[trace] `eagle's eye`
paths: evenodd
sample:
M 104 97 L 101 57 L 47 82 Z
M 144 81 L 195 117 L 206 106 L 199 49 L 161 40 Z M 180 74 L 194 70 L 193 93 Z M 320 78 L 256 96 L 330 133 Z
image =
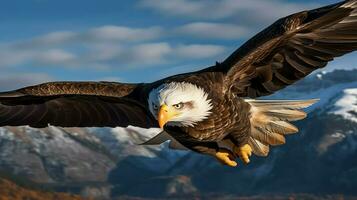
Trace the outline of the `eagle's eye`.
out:
M 172 106 L 177 109 L 182 109 L 184 105 L 182 102 L 181 103 L 175 104 Z
M 158 110 L 158 106 L 155 104 L 152 105 L 152 106 L 154 110 Z

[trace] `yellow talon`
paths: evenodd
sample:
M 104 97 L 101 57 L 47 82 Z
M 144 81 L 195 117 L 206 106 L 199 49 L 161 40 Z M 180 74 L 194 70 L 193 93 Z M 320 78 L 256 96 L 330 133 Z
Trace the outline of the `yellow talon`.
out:
M 216 151 L 215 157 L 218 161 L 225 165 L 227 165 L 231 167 L 236 167 L 238 163 L 233 160 L 234 159 L 234 155 L 228 151 L 226 150 L 220 149 L 217 153 Z
M 252 148 L 247 144 L 244 145 L 240 147 L 234 146 L 233 149 L 234 151 L 246 165 L 247 164 L 251 161 L 250 160 L 249 158 L 252 154 Z

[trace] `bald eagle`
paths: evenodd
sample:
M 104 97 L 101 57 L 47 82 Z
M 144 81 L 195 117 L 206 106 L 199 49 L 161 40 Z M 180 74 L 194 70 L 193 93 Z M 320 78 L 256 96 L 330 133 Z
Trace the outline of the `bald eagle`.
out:
M 112 127 L 133 125 L 145 128 L 160 127 L 162 132 L 143 144 L 149 145 L 159 144 L 170 139 L 170 147 L 189 150 L 213 156 L 220 162 L 229 166 L 237 166 L 236 158 L 240 158 L 244 163 L 248 163 L 251 155 L 268 156 L 269 146 L 284 144 L 286 135 L 296 133 L 298 129 L 288 122 L 306 118 L 306 113 L 301 110 L 313 104 L 317 100 L 256 100 L 255 98 L 269 95 L 303 78 L 315 70 L 323 67 L 335 58 L 357 49 L 357 0 L 349 0 L 320 8 L 297 13 L 278 20 L 245 43 L 222 62 L 218 62 L 212 66 L 198 71 L 171 76 L 151 83 L 132 84 L 112 82 L 52 82 L 23 88 L 13 91 L 0 93 L 0 126 L 11 126 L 28 125 L 32 127 L 45 127 L 49 125 L 65 127 Z

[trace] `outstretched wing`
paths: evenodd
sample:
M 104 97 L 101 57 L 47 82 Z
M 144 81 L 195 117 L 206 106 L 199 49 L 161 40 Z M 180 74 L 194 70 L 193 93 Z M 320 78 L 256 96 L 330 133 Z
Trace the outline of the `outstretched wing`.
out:
M 254 98 L 271 94 L 303 78 L 315 70 L 325 66 L 336 57 L 341 56 L 357 49 L 357 0 L 350 0 L 313 10 L 297 13 L 279 20 L 255 36 L 243 45 L 218 66 L 214 69 L 226 73 L 226 89 L 236 92 L 238 96 Z
M 33 127 L 44 127 L 51 125 L 66 127 L 110 127 L 134 125 L 146 128 L 157 127 L 156 121 L 152 118 L 147 109 L 144 99 L 146 94 L 143 91 L 144 84 L 128 84 L 105 82 L 52 82 L 20 89 L 15 91 L 0 93 L 0 126 L 10 126 L 29 125 Z

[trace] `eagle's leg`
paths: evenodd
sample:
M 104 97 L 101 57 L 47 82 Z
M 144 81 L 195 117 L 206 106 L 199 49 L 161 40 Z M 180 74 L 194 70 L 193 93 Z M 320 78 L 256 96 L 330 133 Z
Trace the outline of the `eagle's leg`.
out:
M 236 131 L 231 133 L 228 137 L 227 139 L 230 139 L 233 144 L 232 145 L 232 151 L 246 164 L 248 164 L 250 161 L 249 157 L 252 155 L 252 149 L 250 145 L 248 143 L 249 133 L 250 129 L 244 129 L 242 130 Z
M 245 164 L 248 164 L 250 161 L 249 157 L 252 155 L 252 149 L 249 144 L 245 144 L 242 146 L 235 146 L 234 145 L 233 150 Z
M 227 165 L 233 167 L 237 166 L 237 162 L 235 161 L 235 157 L 234 153 L 231 152 L 231 151 L 221 148 L 223 149 L 219 149 L 215 154 L 215 158 L 221 163 L 225 165 Z
M 247 144 L 242 145 L 238 145 L 235 143 L 233 143 L 232 137 L 225 139 L 218 143 L 218 145 L 231 150 L 230 152 L 233 152 L 234 156 L 232 157 L 238 157 L 246 164 L 248 164 L 250 162 L 249 158 L 252 154 L 252 148 Z

